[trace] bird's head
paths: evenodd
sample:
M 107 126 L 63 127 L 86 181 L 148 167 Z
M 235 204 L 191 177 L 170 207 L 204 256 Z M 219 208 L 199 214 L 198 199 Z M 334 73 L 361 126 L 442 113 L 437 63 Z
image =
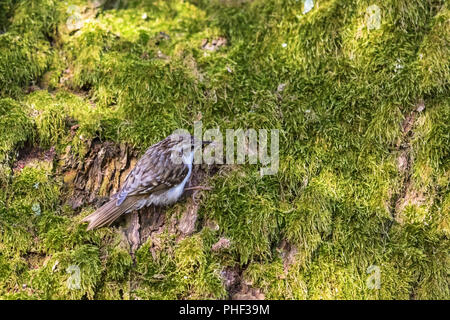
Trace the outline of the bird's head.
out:
M 210 144 L 213 141 L 204 141 L 193 136 L 193 135 L 185 133 L 173 133 L 166 139 L 170 141 L 170 148 L 174 156 L 182 157 L 183 159 L 191 157 L 195 151 L 199 149 L 203 146 Z

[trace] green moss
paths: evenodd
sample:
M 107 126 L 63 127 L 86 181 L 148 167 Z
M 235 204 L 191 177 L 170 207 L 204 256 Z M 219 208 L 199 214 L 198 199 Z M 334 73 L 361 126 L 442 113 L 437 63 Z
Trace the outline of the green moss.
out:
M 24 111 L 20 104 L 9 98 L 0 99 L 0 162 L 10 159 L 15 148 L 21 147 L 28 139 L 32 138 L 34 133 L 31 120 Z
M 446 282 L 448 268 L 449 264 L 447 255 L 448 239 L 442 238 L 434 229 L 434 224 L 428 225 L 423 222 L 418 223 L 416 222 L 403 226 L 403 228 L 394 228 L 392 236 L 392 243 L 393 255 L 391 258 L 399 268 L 400 273 L 406 274 L 410 273 L 412 290 L 410 290 L 411 297 L 419 299 L 429 299 L 432 297 L 441 298 L 448 297 L 449 291 L 448 286 L 444 285 Z
M 15 6 L 17 1 L 15 0 L 5 0 L 1 2 L 0 3 L 0 29 L 2 32 L 6 30 L 7 30 L 8 27 L 10 23 L 10 19 L 13 14 Z
M 20 173 L 14 177 L 11 190 L 10 203 L 13 204 L 24 204 L 29 205 L 39 200 L 42 210 L 48 210 L 55 209 L 59 202 L 60 193 L 59 191 L 59 187 L 50 176 L 49 170 L 45 168 L 40 168 L 38 163 L 36 167 L 28 166 L 23 169 Z
M 278 258 L 271 262 L 266 264 L 258 263 L 253 263 L 249 265 L 244 274 L 244 278 L 246 282 L 252 284 L 252 286 L 261 289 L 266 299 L 277 300 L 298 299 L 302 300 L 307 299 L 308 289 L 302 272 L 302 268 L 297 264 L 292 265 L 285 269 L 282 261 Z
M 133 261 L 132 260 L 130 254 L 126 251 L 122 249 L 115 248 L 108 257 L 107 264 L 107 268 L 108 272 L 106 278 L 107 281 L 118 282 L 122 281 L 127 278 L 132 266 Z
M 418 62 L 423 78 L 421 84 L 421 90 L 427 94 L 434 94 L 432 93 L 444 94 L 449 91 L 450 69 L 449 63 L 450 59 L 450 50 L 446 44 L 450 41 L 450 36 L 447 31 L 449 27 L 450 10 L 448 4 L 442 6 L 440 10 L 433 18 L 431 29 L 429 33 L 425 37 L 420 49 Z
M 277 206 L 276 185 L 274 179 L 268 176 L 261 180 L 258 172 L 248 172 L 241 170 L 236 170 L 226 177 L 216 182 L 221 188 L 209 196 L 203 210 L 206 217 L 212 218 L 218 222 L 222 232 L 232 241 L 232 249 L 241 264 L 245 264 L 256 257 L 261 258 L 270 258 L 271 254 L 271 245 L 279 236 L 279 226 L 282 222 Z M 248 197 L 244 194 L 252 195 Z
M 0 62 L 0 66 L 1 76 L 0 80 L 2 96 L 7 95 L 19 95 L 21 92 L 21 88 L 43 74 L 48 65 L 48 58 L 45 56 L 49 49 L 46 43 L 38 42 L 31 36 L 24 36 L 23 38 L 18 35 L 5 34 L 0 36 L 0 47 L 3 53 Z
M 12 295 L 13 291 L 18 292 L 23 288 L 23 284 L 26 283 L 28 269 L 29 267 L 25 259 L 18 257 L 8 257 L 4 255 L 0 255 L 0 294 L 4 294 L 6 292 L 10 292 Z
M 69 30 L 66 22 L 75 11 L 62 1 L 1 1 L 0 10 L 0 68 L 0 253 L 0 297 L 7 299 L 81 299 L 195 299 L 228 297 L 219 274 L 226 267 L 242 267 L 244 280 L 272 299 L 445 299 L 450 296 L 447 282 L 449 219 L 449 129 L 448 4 L 443 1 L 398 1 L 332 0 L 316 1 L 313 9 L 305 14 L 303 1 L 126 1 L 113 8 L 110 1 L 94 11 L 85 1 L 75 1 L 83 26 L 78 30 Z M 69 145 L 82 162 L 87 142 L 93 139 L 130 144 L 142 151 L 177 128 L 192 129 L 193 120 L 202 118 L 204 128 L 280 128 L 280 169 L 277 175 L 260 177 L 258 165 L 231 166 L 207 181 L 213 188 L 200 200 L 198 233 L 180 240 L 167 230 L 145 243 L 133 256 L 114 228 L 86 232 L 79 221 L 93 209 L 86 205 L 79 214 L 66 207 L 60 181 L 73 179 L 73 172 L 61 178 L 51 162 L 32 161 L 21 170 L 12 170 L 17 151 L 27 143 L 39 143 L 42 148 L 54 147 L 58 156 Z M 284 239 L 297 250 L 288 268 L 276 247 Z M 215 51 L 202 50 L 202 41 L 226 37 L 227 44 Z M 69 289 L 70 265 L 80 268 L 80 289 Z M 212 253 L 211 248 L 223 236 L 232 242 L 229 249 Z M 371 289 L 367 282 L 375 269 L 381 271 L 380 289 Z M 369 7 L 375 4 L 380 11 L 379 23 L 371 27 Z M 405 136 L 404 120 L 412 114 L 411 131 Z M 167 213 L 182 212 L 186 203 L 182 201 Z M 398 166 L 404 151 L 407 155 L 407 169 Z M 211 230 L 203 224 L 213 219 L 219 230 Z M 26 88 L 34 84 L 44 89 L 28 94 Z M 417 102 L 424 100 L 425 110 L 418 110 Z
M 41 76 L 50 65 L 52 58 L 51 46 L 46 37 L 50 37 L 55 33 L 57 21 L 55 5 L 55 1 L 23 1 L 18 3 L 15 9 L 11 25 L 5 34 L 0 35 L 0 49 L 2 53 L 0 60 L 0 95 L 6 95 L 21 96 L 23 87 L 30 84 Z
M 13 178 L 12 184 L 8 193 L 8 198 L 0 222 L 2 226 L 2 245 L 5 249 L 4 254 L 12 256 L 36 250 L 36 239 L 33 238 L 36 234 L 34 230 L 35 224 L 39 219 L 42 213 L 47 211 L 54 210 L 59 203 L 59 187 L 55 184 L 51 182 L 47 170 L 30 167 L 25 167 L 20 173 Z
M 27 32 L 34 29 L 36 33 L 42 32 L 44 35 L 53 36 L 60 21 L 60 12 L 57 5 L 59 1 L 49 0 L 40 1 L 36 0 L 27 0 L 25 1 L 20 1 L 15 10 L 11 28 L 20 32 Z
M 137 290 L 135 290 L 134 295 L 140 298 L 151 299 L 173 299 L 188 298 L 193 299 L 204 298 L 224 298 L 226 293 L 220 278 L 220 265 L 213 258 L 210 253 L 209 248 L 204 243 L 202 233 L 192 237 L 184 239 L 174 246 L 170 239 L 164 236 L 163 246 L 154 252 L 155 256 L 154 258 L 150 251 L 151 243 L 150 241 L 143 245 L 136 254 L 136 258 L 138 275 L 137 279 L 141 279 L 141 284 Z M 174 250 L 171 254 L 170 250 Z
M 171 275 L 177 280 L 177 290 L 180 289 L 189 293 L 189 298 L 195 299 L 200 297 L 207 298 L 222 298 L 225 294 L 219 274 L 219 265 L 210 261 L 207 251 L 200 236 L 194 236 L 180 242 L 176 248 L 174 259 L 176 268 L 176 274 Z
M 85 98 L 63 90 L 58 91 L 53 94 L 48 93 L 47 91 L 41 90 L 28 95 L 25 99 L 25 103 L 36 124 L 38 137 L 40 145 L 46 149 L 56 145 L 60 151 L 70 143 L 74 151 L 82 154 L 84 150 L 84 142 L 99 137 L 104 137 L 103 131 L 105 130 L 103 124 L 108 110 L 98 108 L 90 103 Z M 71 128 L 76 125 L 76 129 Z
M 299 245 L 301 254 L 299 256 L 300 261 L 307 262 L 322 240 L 331 233 L 332 225 L 332 213 L 336 194 L 333 177 L 321 175 L 310 182 L 293 204 L 293 208 L 285 216 L 286 221 L 285 232 L 287 239 L 291 242 Z
M 98 248 L 88 245 L 83 245 L 72 251 L 55 254 L 40 268 L 31 272 L 31 287 L 36 290 L 41 298 L 52 299 L 79 299 L 85 297 L 91 299 L 94 297 L 96 287 L 100 279 L 101 267 Z
M 418 184 L 424 186 L 431 186 L 433 182 L 442 187 L 448 187 L 449 181 L 448 173 L 449 167 L 449 162 L 450 148 L 447 142 L 449 138 L 450 118 L 450 113 L 449 111 L 450 101 L 447 97 L 442 99 L 430 100 L 426 102 L 427 104 L 424 112 L 417 121 L 417 126 L 414 137 L 412 142 L 414 158 L 413 176 Z

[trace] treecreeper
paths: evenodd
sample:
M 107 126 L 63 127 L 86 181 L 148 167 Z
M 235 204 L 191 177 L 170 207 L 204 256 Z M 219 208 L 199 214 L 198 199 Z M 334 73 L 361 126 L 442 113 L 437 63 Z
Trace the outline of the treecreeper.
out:
M 186 184 L 191 176 L 195 151 L 202 146 L 211 143 L 211 141 L 198 141 L 191 134 L 173 134 L 148 148 L 144 155 L 140 158 L 133 169 L 129 173 L 119 191 L 111 197 L 109 201 L 94 212 L 82 220 L 82 222 L 89 222 L 87 230 L 98 228 L 111 225 L 115 221 L 122 215 L 146 206 L 154 205 L 159 206 L 166 206 L 175 203 L 182 195 L 185 189 Z M 192 189 L 201 188 L 201 186 L 187 188 Z

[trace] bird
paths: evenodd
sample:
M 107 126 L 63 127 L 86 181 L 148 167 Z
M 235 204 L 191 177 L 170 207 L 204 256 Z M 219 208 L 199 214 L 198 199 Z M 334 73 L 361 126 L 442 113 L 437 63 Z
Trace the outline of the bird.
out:
M 210 144 L 212 141 L 201 141 L 186 133 L 182 134 L 174 133 L 148 148 L 144 154 L 137 162 L 125 179 L 123 185 L 117 193 L 111 196 L 109 201 L 102 206 L 93 213 L 83 219 L 81 222 L 88 222 L 87 231 L 105 226 L 109 226 L 121 216 L 132 211 L 141 209 L 142 207 L 151 205 L 162 206 L 166 206 L 177 202 L 185 189 L 186 184 L 192 175 L 194 155 L 197 149 L 204 145 Z M 201 186 L 188 188 L 189 189 L 201 188 Z

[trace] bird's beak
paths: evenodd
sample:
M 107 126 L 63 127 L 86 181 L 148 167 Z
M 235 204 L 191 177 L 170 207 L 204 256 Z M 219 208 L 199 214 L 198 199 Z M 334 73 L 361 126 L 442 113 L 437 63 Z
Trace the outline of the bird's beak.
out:
M 212 143 L 212 141 L 202 141 L 202 146 L 208 145 Z

